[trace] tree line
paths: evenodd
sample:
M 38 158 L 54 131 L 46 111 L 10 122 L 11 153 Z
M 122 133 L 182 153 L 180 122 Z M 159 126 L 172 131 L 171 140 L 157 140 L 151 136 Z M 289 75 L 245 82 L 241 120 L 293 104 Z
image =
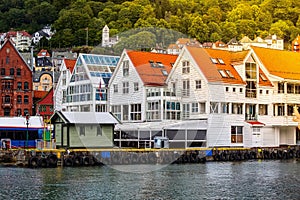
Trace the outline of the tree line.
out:
M 127 31 L 147 27 L 153 27 L 173 30 L 189 36 L 196 39 L 201 42 L 213 42 L 220 40 L 226 43 L 233 38 L 241 39 L 245 35 L 252 39 L 258 36 L 263 38 L 271 34 L 275 34 L 283 39 L 287 44 L 300 34 L 300 0 L 133 0 L 131 1 L 117 0 L 15 0 L 0 0 L 0 31 L 5 32 L 12 30 L 25 30 L 31 34 L 39 30 L 46 25 L 51 25 L 56 32 L 50 41 L 44 41 L 45 45 L 51 45 L 52 48 L 62 48 L 86 45 L 88 35 L 88 44 L 95 47 L 101 43 L 102 32 L 102 28 L 107 24 L 110 29 L 110 35 L 118 35 Z M 133 39 L 140 38 L 144 35 L 153 39 L 153 35 L 144 32 Z M 162 33 L 152 33 L 157 38 Z M 157 43 L 154 38 L 153 43 Z

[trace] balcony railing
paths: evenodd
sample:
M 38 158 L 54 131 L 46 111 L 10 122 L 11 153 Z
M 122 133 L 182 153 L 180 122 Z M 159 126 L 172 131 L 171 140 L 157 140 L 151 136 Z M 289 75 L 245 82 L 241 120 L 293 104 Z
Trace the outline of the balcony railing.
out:
M 258 118 L 257 114 L 246 114 L 245 116 L 245 120 L 257 120 Z

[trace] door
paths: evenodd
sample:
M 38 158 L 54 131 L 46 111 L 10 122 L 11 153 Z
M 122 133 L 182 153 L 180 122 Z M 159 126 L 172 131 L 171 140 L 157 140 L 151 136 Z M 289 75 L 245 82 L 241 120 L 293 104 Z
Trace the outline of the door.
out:
M 259 127 L 252 127 L 252 147 L 261 147 L 262 145 L 262 139 L 261 130 L 260 132 L 261 128 Z

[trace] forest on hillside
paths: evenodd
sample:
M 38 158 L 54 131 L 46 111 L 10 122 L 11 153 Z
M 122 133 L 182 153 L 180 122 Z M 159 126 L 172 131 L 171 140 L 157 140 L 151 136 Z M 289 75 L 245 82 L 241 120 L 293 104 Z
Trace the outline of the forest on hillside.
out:
M 258 36 L 263 38 L 270 34 L 275 34 L 283 39 L 287 44 L 300 34 L 300 0 L 133 0 L 131 1 L 117 0 L 7 0 L 0 0 L 0 32 L 6 32 L 10 30 L 25 30 L 31 34 L 39 30 L 46 25 L 51 25 L 56 32 L 50 41 L 43 41 L 45 44 L 50 42 L 52 47 L 68 47 L 81 46 L 86 44 L 86 38 L 88 35 L 88 43 L 91 47 L 101 44 L 102 28 L 107 24 L 110 29 L 110 35 L 116 35 L 127 31 L 144 27 L 153 27 L 177 31 L 201 42 L 221 40 L 226 43 L 233 38 L 241 39 L 245 35 L 252 39 Z M 154 37 L 148 31 L 142 31 L 144 32 L 132 40 L 137 41 L 138 38 L 147 37 Z

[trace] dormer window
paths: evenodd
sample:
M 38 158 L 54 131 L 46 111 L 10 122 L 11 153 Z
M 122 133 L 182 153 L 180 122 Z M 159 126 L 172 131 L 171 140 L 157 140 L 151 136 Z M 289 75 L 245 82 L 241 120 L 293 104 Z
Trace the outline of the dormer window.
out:
M 227 73 L 223 70 L 218 70 L 222 77 L 224 78 L 228 78 L 228 77 Z

